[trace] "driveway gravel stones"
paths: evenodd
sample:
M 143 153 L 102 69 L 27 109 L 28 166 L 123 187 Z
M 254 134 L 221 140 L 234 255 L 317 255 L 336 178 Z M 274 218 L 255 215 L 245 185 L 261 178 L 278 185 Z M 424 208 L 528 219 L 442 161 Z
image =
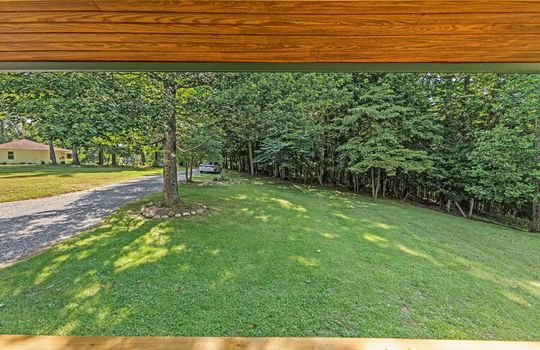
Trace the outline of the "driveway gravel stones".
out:
M 106 217 L 122 206 L 130 202 L 138 200 L 161 190 L 162 182 L 162 175 L 151 175 L 99 188 L 38 199 L 12 202 L 0 203 L 0 268 L 13 262 L 98 224 Z M 183 179 L 183 174 L 179 173 L 179 178 Z

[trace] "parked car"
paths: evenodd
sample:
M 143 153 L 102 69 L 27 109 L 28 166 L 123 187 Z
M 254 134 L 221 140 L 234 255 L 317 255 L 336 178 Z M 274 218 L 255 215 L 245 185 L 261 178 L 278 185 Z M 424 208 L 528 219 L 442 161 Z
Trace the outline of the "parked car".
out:
M 204 162 L 199 164 L 199 172 L 202 173 L 213 173 L 217 174 L 221 173 L 222 169 L 221 165 L 219 163 L 215 162 Z

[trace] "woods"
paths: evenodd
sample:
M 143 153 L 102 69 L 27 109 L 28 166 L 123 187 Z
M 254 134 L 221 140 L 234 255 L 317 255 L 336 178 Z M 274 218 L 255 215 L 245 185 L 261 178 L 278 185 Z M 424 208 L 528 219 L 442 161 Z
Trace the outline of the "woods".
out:
M 220 85 L 212 99 L 217 105 L 213 112 L 221 116 L 222 126 L 226 133 L 224 155 L 230 168 L 292 180 L 339 187 L 370 194 L 373 198 L 386 197 L 415 202 L 464 216 L 482 216 L 504 223 L 538 230 L 539 137 L 538 132 L 540 79 L 534 75 L 456 74 L 358 74 L 232 74 L 223 76 L 229 87 Z
M 404 74 L 360 73 L 338 74 L 294 73 L 44 73 L 40 74 L 5 74 L 0 77 L 0 142 L 24 136 L 73 150 L 74 162 L 113 164 L 124 162 L 163 164 L 165 179 L 165 204 L 172 205 L 178 201 L 176 164 L 191 168 L 202 160 L 221 161 L 230 169 L 295 181 L 335 187 L 368 194 L 375 198 L 392 198 L 436 208 L 459 215 L 484 217 L 503 223 L 540 231 L 540 77 L 532 75 L 470 74 Z

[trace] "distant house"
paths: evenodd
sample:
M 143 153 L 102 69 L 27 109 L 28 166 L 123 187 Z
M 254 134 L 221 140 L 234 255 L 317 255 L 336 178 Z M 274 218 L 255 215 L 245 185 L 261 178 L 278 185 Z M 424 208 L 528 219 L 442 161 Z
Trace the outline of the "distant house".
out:
M 51 164 L 49 148 L 48 144 L 43 144 L 28 140 L 24 139 L 1 144 L 0 145 L 0 164 Z M 55 147 L 56 158 L 58 163 L 66 162 L 66 160 L 71 158 L 71 151 L 66 149 Z

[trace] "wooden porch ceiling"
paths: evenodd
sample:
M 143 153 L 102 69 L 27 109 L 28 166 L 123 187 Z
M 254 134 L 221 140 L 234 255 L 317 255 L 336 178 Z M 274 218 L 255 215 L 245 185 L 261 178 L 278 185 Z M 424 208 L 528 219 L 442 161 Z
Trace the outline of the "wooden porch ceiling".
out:
M 1 0 L 0 5 L 0 63 L 5 62 L 101 62 L 290 63 L 540 63 L 540 0 L 457 0 L 451 1 L 429 0 L 246 0 L 204 1 L 154 0 Z
M 280 350 L 284 349 L 297 350 L 316 350 L 320 349 L 331 350 L 540 350 L 540 342 L 491 341 L 437 340 L 413 339 L 340 338 L 263 338 L 215 337 L 89 337 L 0 335 L 0 348 L 4 350 L 122 350 L 144 350 L 148 349 L 161 350 L 205 350 L 209 349 L 220 350 Z

